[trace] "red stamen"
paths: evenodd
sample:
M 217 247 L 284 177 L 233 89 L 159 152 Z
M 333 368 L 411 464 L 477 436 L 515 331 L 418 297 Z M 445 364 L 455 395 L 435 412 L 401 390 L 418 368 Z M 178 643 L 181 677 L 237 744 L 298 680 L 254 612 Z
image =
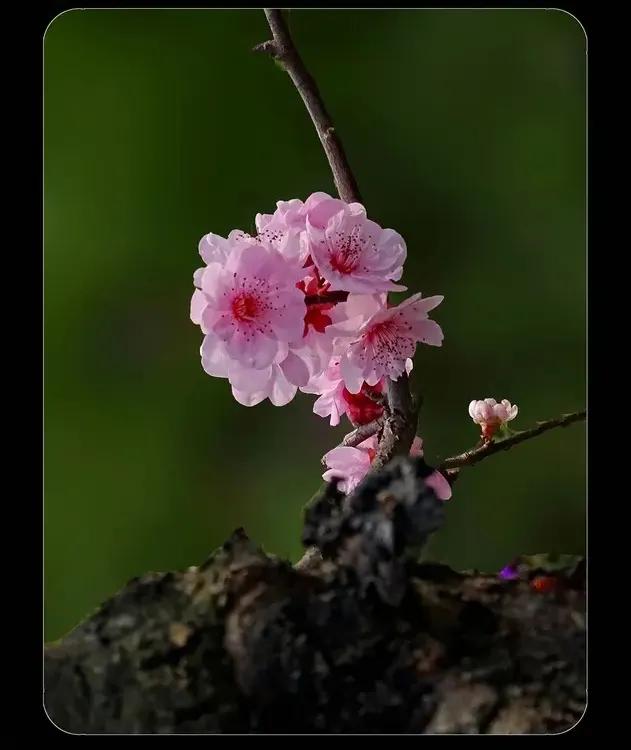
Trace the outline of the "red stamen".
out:
M 239 321 L 247 321 L 251 320 L 256 316 L 258 309 L 258 302 L 253 296 L 245 294 L 239 294 L 233 299 L 231 307 L 234 318 Z

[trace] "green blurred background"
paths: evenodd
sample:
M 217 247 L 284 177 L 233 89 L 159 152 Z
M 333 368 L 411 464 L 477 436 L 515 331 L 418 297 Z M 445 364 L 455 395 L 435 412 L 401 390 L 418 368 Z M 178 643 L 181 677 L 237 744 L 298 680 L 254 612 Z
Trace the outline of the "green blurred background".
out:
M 320 458 L 348 429 L 347 423 L 334 430 L 311 412 L 314 397 L 301 394 L 287 407 L 242 407 L 232 399 L 227 382 L 204 375 L 199 362 L 200 331 L 188 319 L 198 239 L 209 230 L 224 235 L 232 228 L 252 229 L 255 212 L 272 212 L 275 201 L 333 189 L 328 167 L 304 107 L 283 71 L 250 49 L 269 35 L 261 10 L 72 10 L 56 18 L 45 35 L 45 569 L 46 639 L 58 638 L 134 575 L 198 564 L 239 525 L 269 551 L 294 559 L 300 555 L 301 508 L 320 483 Z M 409 245 L 405 277 L 410 290 L 446 296 L 434 315 L 446 333 L 443 349 L 423 347 L 415 359 L 415 379 L 423 391 L 422 432 L 430 462 L 472 446 L 478 435 L 466 411 L 471 398 L 510 398 L 521 407 L 515 428 L 583 406 L 586 398 L 585 147 L 586 38 L 577 21 L 561 11 L 304 11 L 291 11 L 290 27 L 336 122 L 372 218 L 401 232 Z M 518 552 L 583 552 L 585 543 L 585 427 L 580 425 L 548 434 L 463 473 L 448 508 L 447 523 L 431 542 L 430 556 L 455 566 L 496 570 Z

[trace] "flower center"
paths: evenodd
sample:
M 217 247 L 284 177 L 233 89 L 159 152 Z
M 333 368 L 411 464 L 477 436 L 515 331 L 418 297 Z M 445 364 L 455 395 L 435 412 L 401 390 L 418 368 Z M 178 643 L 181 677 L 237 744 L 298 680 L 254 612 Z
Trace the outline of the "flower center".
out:
M 330 257 L 330 264 L 333 269 L 342 274 L 349 274 L 353 272 L 359 264 L 361 255 L 361 243 L 358 234 L 357 227 L 348 235 L 338 234 L 336 238 L 337 242 L 336 246 Z
M 367 340 L 370 342 L 378 342 L 384 345 L 392 344 L 396 343 L 398 330 L 395 324 L 391 321 L 385 321 L 385 322 L 373 325 L 366 334 Z
M 251 294 L 239 293 L 234 298 L 231 305 L 233 317 L 238 321 L 242 322 L 246 321 L 250 321 L 255 318 L 259 310 L 259 304 L 257 298 Z
M 333 254 L 331 260 L 331 267 L 338 272 L 342 274 L 351 274 L 357 265 L 357 260 L 343 251 Z

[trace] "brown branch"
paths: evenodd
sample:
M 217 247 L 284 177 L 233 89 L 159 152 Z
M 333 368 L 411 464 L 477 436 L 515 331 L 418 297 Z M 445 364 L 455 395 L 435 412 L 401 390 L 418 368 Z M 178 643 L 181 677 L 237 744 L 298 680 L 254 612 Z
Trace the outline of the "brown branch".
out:
M 326 108 L 315 81 L 307 69 L 294 44 L 280 9 L 263 9 L 274 39 L 256 46 L 255 51 L 261 51 L 270 54 L 282 64 L 298 91 L 313 122 L 329 163 L 340 199 L 350 203 L 362 201 L 358 187 L 341 142 L 334 127 L 333 122 Z
M 408 375 L 404 372 L 397 380 L 388 382 L 388 406 L 391 418 L 385 424 L 377 455 L 373 463 L 375 469 L 384 466 L 395 456 L 408 454 L 417 431 L 419 409 L 412 396 L 410 389 Z
M 44 648 L 44 698 L 47 717 L 63 732 L 79 734 L 472 734 L 561 733 L 579 720 L 586 703 L 586 629 L 584 559 L 550 560 L 547 555 L 519 559 L 516 580 L 503 580 L 496 573 L 458 572 L 439 564 L 413 562 L 443 518 L 443 503 L 424 487 L 408 459 L 383 469 L 379 481 L 356 491 L 356 502 L 340 506 L 333 491 L 321 496 L 305 514 L 303 540 L 310 548 L 301 562 L 293 567 L 277 555 L 268 555 L 239 529 L 200 566 L 135 578 L 61 640 Z
M 365 440 L 377 434 L 382 430 L 387 419 L 383 416 L 371 422 L 357 427 L 351 432 L 345 435 L 341 443 L 338 447 L 355 447 Z M 324 455 L 321 460 L 321 465 L 327 466 Z
M 359 426 L 353 431 L 344 436 L 341 446 L 354 447 L 376 434 L 383 428 L 385 420 L 381 417 L 371 422 L 360 426 Z
M 375 403 L 383 407 L 387 410 L 389 409 L 387 398 L 385 394 L 376 392 L 368 389 L 362 392 L 366 397 Z
M 531 439 L 549 430 L 559 427 L 563 427 L 586 418 L 586 409 L 572 413 L 564 414 L 559 417 L 540 422 L 533 428 L 518 432 L 508 437 L 498 441 L 493 441 L 465 452 L 459 455 L 445 459 L 437 469 L 447 471 L 449 478 L 456 480 L 454 472 L 466 466 L 474 465 L 489 456 L 512 447 L 520 443 Z
M 253 50 L 269 54 L 280 63 L 291 79 L 299 93 L 312 120 L 330 166 L 338 193 L 341 199 L 347 202 L 361 202 L 358 186 L 339 137 L 321 96 L 315 81 L 307 69 L 296 48 L 280 9 L 263 9 L 274 39 L 256 45 Z M 398 379 L 388 383 L 388 400 L 392 418 L 384 428 L 375 462 L 375 467 L 384 466 L 394 455 L 407 455 L 417 430 L 418 410 L 411 395 L 407 373 Z
M 313 304 L 335 304 L 346 301 L 348 297 L 348 292 L 344 291 L 333 291 L 320 294 L 305 295 L 304 301 L 306 305 Z

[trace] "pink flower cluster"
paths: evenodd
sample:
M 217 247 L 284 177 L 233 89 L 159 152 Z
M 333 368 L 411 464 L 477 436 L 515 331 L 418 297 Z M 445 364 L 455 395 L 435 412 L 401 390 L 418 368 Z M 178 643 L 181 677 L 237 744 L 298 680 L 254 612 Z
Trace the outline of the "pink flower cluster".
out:
M 438 324 L 428 318 L 428 312 L 442 302 L 442 296 L 424 298 L 417 293 L 397 306 L 388 306 L 387 293 L 406 289 L 399 284 L 406 255 L 406 243 L 396 231 L 382 228 L 368 218 L 361 204 L 348 204 L 323 193 L 315 193 L 306 200 L 279 201 L 274 214 L 257 214 L 255 236 L 234 229 L 226 238 L 213 234 L 204 235 L 198 249 L 206 266 L 195 271 L 190 317 L 205 333 L 201 349 L 202 366 L 208 374 L 228 379 L 236 400 L 250 407 L 268 398 L 277 407 L 289 403 L 299 389 L 319 396 L 314 411 L 336 424 L 344 413 L 357 425 L 378 417 L 379 409 L 369 399 L 368 391 L 383 392 L 387 379 L 397 379 L 410 365 L 418 342 L 440 346 L 444 337 Z
M 236 401 L 249 407 L 268 399 L 278 407 L 291 401 L 298 390 L 318 396 L 313 410 L 336 426 L 344 414 L 354 426 L 369 423 L 383 414 L 382 400 L 389 380 L 395 380 L 410 369 L 418 342 L 441 347 L 443 336 L 440 326 L 427 315 L 442 302 L 443 296 L 422 297 L 418 292 L 394 307 L 387 302 L 388 293 L 407 289 L 399 284 L 407 252 L 403 238 L 392 229 L 384 229 L 368 218 L 362 204 L 344 202 L 319 191 L 305 200 L 278 201 L 274 214 L 256 214 L 256 235 L 234 230 L 225 238 L 210 233 L 203 237 L 198 248 L 205 265 L 194 273 L 191 320 L 201 327 L 204 337 L 201 349 L 202 366 L 209 375 L 228 379 Z M 350 454 L 365 463 L 367 445 Z

